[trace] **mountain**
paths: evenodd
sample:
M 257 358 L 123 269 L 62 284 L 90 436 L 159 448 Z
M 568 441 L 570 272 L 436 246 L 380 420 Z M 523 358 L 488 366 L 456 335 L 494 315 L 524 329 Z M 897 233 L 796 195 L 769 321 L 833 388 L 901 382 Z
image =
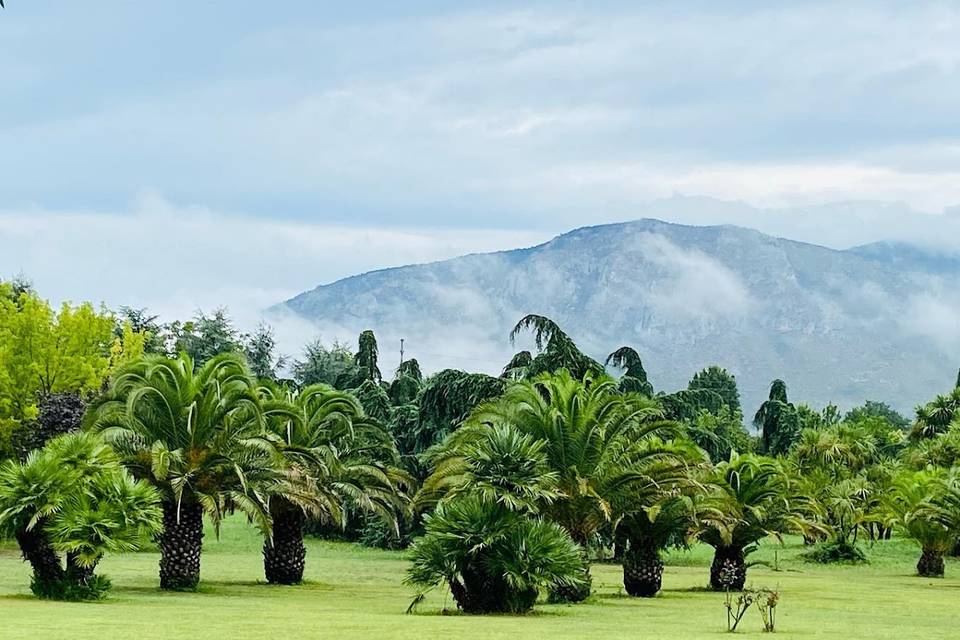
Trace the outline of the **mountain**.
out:
M 339 280 L 296 296 L 273 310 L 286 310 L 313 322 L 325 338 L 354 338 L 363 328 L 377 331 L 384 363 L 391 359 L 392 346 L 403 336 L 408 354 L 431 370 L 451 366 L 497 373 L 515 349 L 505 338 L 515 321 L 530 311 L 552 317 L 589 354 L 599 359 L 623 344 L 639 350 L 655 388 L 667 391 L 683 388 L 696 370 L 718 363 L 736 374 L 747 413 L 764 400 L 771 379 L 785 378 L 792 399 L 818 405 L 832 401 L 846 408 L 867 399 L 883 400 L 904 411 L 951 386 L 960 360 L 960 260 L 907 245 L 878 243 L 842 251 L 774 237 L 746 228 L 730 226 L 689 226 L 646 220 L 577 229 L 534 247 L 380 270 Z

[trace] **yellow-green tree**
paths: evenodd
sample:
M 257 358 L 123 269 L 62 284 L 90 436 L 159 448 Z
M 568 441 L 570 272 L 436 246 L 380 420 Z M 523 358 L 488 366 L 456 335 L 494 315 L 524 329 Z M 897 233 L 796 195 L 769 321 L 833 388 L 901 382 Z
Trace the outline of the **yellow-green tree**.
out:
M 125 343 L 135 351 L 139 342 L 129 331 L 125 333 L 119 345 L 115 345 L 113 315 L 105 309 L 98 309 L 88 302 L 75 306 L 65 302 L 57 311 L 31 289 L 16 289 L 10 284 L 0 282 L 0 423 L 18 422 L 35 417 L 37 398 L 47 394 L 65 391 L 83 392 L 99 388 L 108 374 L 112 361 L 124 360 Z

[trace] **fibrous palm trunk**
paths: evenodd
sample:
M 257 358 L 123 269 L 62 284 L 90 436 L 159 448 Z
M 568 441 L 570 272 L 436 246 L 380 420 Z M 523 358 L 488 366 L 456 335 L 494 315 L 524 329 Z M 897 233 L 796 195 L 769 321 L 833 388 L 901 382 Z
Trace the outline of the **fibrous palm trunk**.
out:
M 739 591 L 743 589 L 746 581 L 746 564 L 743 550 L 738 547 L 722 547 L 716 547 L 710 573 L 710 585 L 712 589 L 719 591 Z
M 631 539 L 628 548 L 623 557 L 623 583 L 628 594 L 637 597 L 653 597 L 661 590 L 664 565 L 657 547 L 652 541 L 640 539 Z
M 61 564 L 60 559 L 46 535 L 44 529 L 45 521 L 41 519 L 29 530 L 21 530 L 16 533 L 16 538 L 24 560 L 28 562 L 33 570 L 35 582 L 46 584 L 61 580 L 64 576 L 64 570 Z
M 159 537 L 159 545 L 161 553 L 160 566 L 160 588 L 167 590 L 193 590 L 199 582 L 200 566 L 200 558 L 203 534 L 202 508 L 200 504 L 193 502 L 184 502 L 179 505 L 174 502 L 163 502 L 163 531 Z
M 273 538 L 265 541 L 263 548 L 264 568 L 267 581 L 272 584 L 292 585 L 301 583 L 303 579 L 306 552 L 303 536 L 305 517 L 302 510 L 291 504 L 278 499 L 277 506 L 271 509 L 273 524 Z
M 66 559 L 66 574 L 67 578 L 76 583 L 86 585 L 94 575 L 96 564 L 90 565 L 81 565 L 76 554 L 68 553 Z
M 475 614 L 498 613 L 524 613 L 531 610 L 536 601 L 539 592 L 536 588 L 518 589 L 510 586 L 502 576 L 491 575 L 479 567 L 483 564 L 482 558 L 477 558 L 477 567 L 466 567 L 461 573 L 462 581 L 454 580 L 449 583 L 451 591 L 459 609 L 466 613 Z
M 944 577 L 944 558 L 941 552 L 928 548 L 924 548 L 917 565 L 917 574 L 923 577 Z

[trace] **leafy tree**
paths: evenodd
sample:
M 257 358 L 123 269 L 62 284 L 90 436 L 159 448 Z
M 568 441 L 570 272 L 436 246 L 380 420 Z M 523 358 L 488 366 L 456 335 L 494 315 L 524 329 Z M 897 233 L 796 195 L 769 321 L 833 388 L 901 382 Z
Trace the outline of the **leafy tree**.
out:
M 688 390 L 692 391 L 705 390 L 711 391 L 719 395 L 722 401 L 732 414 L 742 414 L 739 393 L 736 382 L 735 376 L 722 367 L 714 365 L 700 371 L 695 374 L 688 384 Z
M 221 307 L 214 310 L 213 315 L 209 316 L 202 311 L 198 311 L 193 319 L 184 323 L 174 322 L 169 325 L 174 354 L 186 353 L 199 367 L 220 354 L 243 351 L 240 334 L 234 327 L 225 308 Z
M 423 377 L 418 363 L 416 359 L 403 361 L 397 371 L 396 377 L 390 385 L 388 394 L 391 402 L 394 406 L 398 406 L 415 402 L 418 393 L 423 383 Z
M 758 542 L 769 535 L 779 536 L 784 533 L 807 533 L 813 530 L 822 530 L 813 517 L 815 513 L 812 502 L 806 496 L 792 495 L 789 477 L 776 460 L 750 454 L 732 454 L 730 460 L 717 464 L 703 481 L 710 489 L 702 498 L 697 510 L 697 524 L 695 530 L 701 540 L 714 547 L 715 552 L 710 571 L 710 587 L 716 590 L 742 590 L 746 581 L 747 567 L 745 557 L 754 550 Z
M 48 441 L 59 435 L 78 430 L 81 425 L 86 407 L 86 403 L 79 393 L 72 392 L 47 394 L 40 403 L 39 414 L 35 420 L 24 422 L 14 434 L 14 451 L 20 459 L 25 459 L 31 451 L 42 448 Z
M 242 356 L 236 353 L 218 354 L 196 369 L 192 358 L 185 353 L 175 359 L 151 355 L 127 367 L 113 381 L 109 391 L 92 406 L 84 422 L 106 436 L 133 475 L 154 485 L 162 495 L 163 531 L 159 536 L 161 589 L 194 589 L 199 579 L 203 513 L 207 514 L 217 526 L 229 508 L 245 511 L 266 533 L 271 529 L 268 510 L 262 499 L 248 490 L 255 478 L 270 477 L 273 467 L 261 449 L 249 443 L 263 431 L 263 418 L 257 387 Z
M 922 553 L 917 565 L 917 574 L 924 577 L 942 577 L 944 573 L 944 556 L 954 545 L 960 533 L 960 485 L 954 471 L 949 473 L 941 469 L 929 469 L 924 471 L 904 472 L 898 476 L 887 496 L 887 510 L 890 521 L 906 535 L 921 545 Z
M 36 399 L 49 394 L 66 391 L 82 392 L 99 389 L 109 367 L 114 321 L 108 312 L 95 310 L 88 302 L 75 307 L 65 302 L 56 312 L 32 290 L 21 291 L 16 297 L 12 285 L 0 282 L 0 366 L 0 419 L 19 421 L 36 417 Z
M 280 372 L 284 367 L 287 361 L 287 356 L 275 353 L 277 347 L 273 329 L 268 325 L 261 323 L 252 335 L 245 336 L 243 349 L 252 372 L 258 379 L 267 380 L 276 380 Z
M 885 420 L 894 427 L 902 431 L 908 430 L 910 423 L 908 419 L 885 403 L 883 402 L 867 400 L 863 405 L 851 409 L 844 417 L 844 421 L 850 423 L 859 422 L 868 418 L 881 418 Z
M 373 331 L 369 330 L 365 330 L 360 334 L 358 342 L 358 350 L 354 358 L 355 363 L 359 370 L 360 378 L 356 384 L 359 385 L 362 380 L 369 380 L 379 384 L 382 380 L 382 376 L 378 366 L 378 345 Z
M 381 384 L 367 378 L 353 393 L 357 398 L 362 406 L 365 413 L 383 424 L 389 422 L 392 412 L 391 400 Z
M 293 375 L 298 384 L 302 386 L 307 386 L 315 384 L 326 384 L 340 390 L 348 389 L 353 387 L 353 383 L 359 376 L 359 369 L 354 361 L 354 355 L 345 345 L 335 342 L 328 347 L 319 340 L 315 340 L 305 346 L 302 359 L 294 361 L 292 368 Z
M 719 461 L 728 460 L 732 452 L 743 453 L 748 453 L 752 450 L 753 444 L 752 439 L 742 423 L 742 417 L 738 414 L 732 413 L 728 406 L 722 406 L 716 415 L 702 408 L 693 419 L 685 423 L 687 434 L 694 443 L 706 452 L 712 461 Z
M 768 455 L 774 456 L 786 454 L 794 442 L 800 431 L 799 419 L 796 408 L 788 401 L 786 384 L 778 379 L 773 381 L 767 401 L 762 404 L 754 418 L 754 426 L 761 431 L 760 440 L 761 451 Z
M 426 516 L 426 535 L 413 544 L 410 553 L 412 564 L 405 582 L 426 591 L 443 583 L 448 585 L 458 607 L 466 613 L 524 613 L 532 609 L 541 587 L 579 589 L 581 561 L 579 549 L 563 529 L 553 523 L 536 519 L 473 495 L 441 503 L 433 513 Z M 421 591 L 411 608 L 424 597 Z
M 279 386 L 267 384 L 260 388 L 267 425 L 267 441 L 277 458 L 282 477 L 278 483 L 272 480 L 264 490 L 269 496 L 269 510 L 273 525 L 272 534 L 264 543 L 264 568 L 268 582 L 279 584 L 297 584 L 302 581 L 306 552 L 303 541 L 305 519 L 309 517 L 344 525 L 345 504 L 380 515 L 396 530 L 398 513 L 405 507 L 404 489 L 410 484 L 409 477 L 394 466 L 398 456 L 390 436 L 375 422 L 365 416 L 359 403 L 351 394 L 323 385 L 312 385 L 292 394 Z
M 163 328 L 158 321 L 159 316 L 151 314 L 144 308 L 134 308 L 127 306 L 121 306 L 117 312 L 116 325 L 114 331 L 116 337 L 123 338 L 126 327 L 138 334 L 144 336 L 144 353 L 159 354 L 166 354 L 166 336 Z
M 539 354 L 532 360 L 524 373 L 525 377 L 534 377 L 540 374 L 554 372 L 564 369 L 568 370 L 575 378 L 582 378 L 586 373 L 603 374 L 603 368 L 599 363 L 582 353 L 573 341 L 557 324 L 547 317 L 529 313 L 517 323 L 510 333 L 511 343 L 515 340 L 516 336 L 525 331 L 532 331 Z
M 64 599 L 83 599 L 100 598 L 110 583 L 93 575 L 103 554 L 136 550 L 158 530 L 160 521 L 159 496 L 149 485 L 134 480 L 121 466 L 113 451 L 101 440 L 92 434 L 76 432 L 54 438 L 42 449 L 31 452 L 23 462 L 8 461 L 0 467 L 0 533 L 16 538 L 24 558 L 33 568 L 32 589 L 37 596 Z M 61 561 L 58 552 L 66 554 L 66 565 Z
M 654 396 L 653 385 L 649 382 L 639 354 L 631 347 L 624 346 L 609 354 L 605 362 L 605 366 L 613 366 L 623 370 L 623 376 L 620 380 L 620 387 L 622 391 L 639 393 L 649 396 Z
M 664 409 L 665 416 L 669 419 L 690 424 L 695 421 L 698 415 L 704 411 L 716 416 L 722 413 L 726 406 L 721 395 L 710 389 L 697 389 L 691 390 L 687 389 L 668 394 L 657 396 Z
M 418 396 L 419 416 L 419 431 L 417 439 L 421 451 L 439 442 L 458 427 L 474 408 L 482 402 L 498 396 L 503 392 L 506 385 L 505 380 L 478 373 L 472 373 L 451 369 L 445 369 L 427 378 Z
M 675 434 L 676 425 L 662 420 L 662 412 L 656 401 L 639 394 L 621 394 L 612 378 L 587 374 L 583 380 L 574 379 L 565 369 L 555 374 L 543 374 L 532 380 L 512 383 L 501 398 L 481 405 L 472 413 L 467 423 L 447 441 L 438 456 L 437 470 L 429 486 L 443 485 L 445 476 L 460 468 L 454 462 L 479 441 L 490 437 L 491 428 L 505 427 L 542 444 L 549 470 L 556 474 L 559 497 L 538 503 L 538 513 L 560 525 L 583 548 L 612 517 L 610 503 L 626 491 L 637 496 L 651 492 L 660 494 L 661 464 L 671 469 L 677 453 L 662 437 Z M 589 595 L 589 569 L 585 560 L 580 588 L 551 593 L 554 600 L 581 601 Z

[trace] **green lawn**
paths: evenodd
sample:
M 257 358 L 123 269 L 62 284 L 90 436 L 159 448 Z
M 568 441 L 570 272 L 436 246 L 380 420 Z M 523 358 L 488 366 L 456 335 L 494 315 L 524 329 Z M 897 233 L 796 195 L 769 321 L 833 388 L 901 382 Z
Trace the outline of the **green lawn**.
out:
M 439 614 L 444 605 L 453 605 L 437 590 L 415 615 L 403 615 L 413 593 L 400 583 L 406 567 L 402 553 L 375 551 L 351 545 L 310 541 L 307 571 L 309 583 L 298 588 L 263 585 L 259 538 L 242 520 L 228 521 L 219 541 L 209 534 L 203 557 L 203 587 L 198 593 L 172 594 L 157 590 L 156 553 L 141 553 L 106 559 L 101 568 L 115 583 L 108 600 L 88 605 L 38 601 L 29 595 L 27 569 L 12 546 L 0 546 L 0 640 L 109 639 L 152 640 L 195 639 L 408 638 L 418 640 L 440 638 L 485 639 L 574 638 L 581 640 L 632 638 L 671 639 L 723 637 L 725 620 L 722 595 L 704 591 L 711 549 L 705 547 L 670 555 L 661 596 L 648 601 L 622 596 L 619 567 L 601 564 L 594 567 L 595 594 L 589 603 L 576 606 L 539 605 L 532 615 L 479 617 Z M 782 596 L 778 617 L 778 636 L 785 638 L 901 639 L 950 637 L 960 619 L 960 563 L 948 561 L 946 580 L 920 579 L 912 575 L 917 550 L 907 542 L 894 541 L 871 548 L 872 565 L 857 567 L 819 567 L 797 561 L 798 543 L 778 550 L 780 572 L 764 567 L 751 568 L 748 582 L 755 586 L 779 586 Z M 759 614 L 753 609 L 743 623 L 741 635 L 761 635 Z M 775 545 L 767 545 L 757 557 L 772 561 Z

